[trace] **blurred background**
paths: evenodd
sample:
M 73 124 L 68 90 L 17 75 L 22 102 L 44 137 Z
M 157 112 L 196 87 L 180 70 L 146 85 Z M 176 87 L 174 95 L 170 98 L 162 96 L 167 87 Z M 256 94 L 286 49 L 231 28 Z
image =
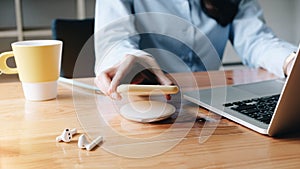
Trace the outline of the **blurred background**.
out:
M 51 39 L 51 21 L 56 18 L 65 18 L 76 19 L 93 18 L 95 9 L 94 10 L 96 0 L 0 0 L 0 52 L 11 50 L 10 43 L 20 40 L 39 39 Z M 264 11 L 266 21 L 276 34 L 281 38 L 296 45 L 298 45 L 300 38 L 300 0 L 259 0 L 260 3 Z M 239 57 L 236 54 L 229 43 L 228 44 L 224 56 L 223 62 L 226 69 L 233 69 L 242 67 Z M 0 77 L 0 82 L 3 81 L 4 76 Z

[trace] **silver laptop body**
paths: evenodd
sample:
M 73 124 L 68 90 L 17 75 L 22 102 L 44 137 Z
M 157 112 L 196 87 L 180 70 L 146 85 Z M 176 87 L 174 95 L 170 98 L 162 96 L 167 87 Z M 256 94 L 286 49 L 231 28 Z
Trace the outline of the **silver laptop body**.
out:
M 300 66 L 299 51 L 298 49 L 296 60 L 291 73 L 287 79 L 280 79 L 239 85 L 235 85 L 192 91 L 184 93 L 184 98 L 209 110 L 260 133 L 271 136 L 275 136 L 292 132 L 300 131 Z M 231 102 L 239 103 L 240 101 L 247 100 L 250 102 L 254 99 L 267 97 L 277 95 L 279 98 L 276 104 L 274 112 L 271 117 L 271 121 L 269 123 L 265 123 L 234 110 L 230 107 L 224 106 L 228 103 L 233 103 Z

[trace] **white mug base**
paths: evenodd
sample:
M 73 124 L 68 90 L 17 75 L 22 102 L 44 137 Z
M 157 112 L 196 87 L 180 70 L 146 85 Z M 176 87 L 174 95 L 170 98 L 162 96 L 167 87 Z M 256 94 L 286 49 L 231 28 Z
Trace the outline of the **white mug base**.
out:
M 54 99 L 57 97 L 57 81 L 53 81 L 49 82 L 44 82 L 32 83 L 22 82 L 23 91 L 26 99 L 32 101 L 43 101 L 47 100 Z

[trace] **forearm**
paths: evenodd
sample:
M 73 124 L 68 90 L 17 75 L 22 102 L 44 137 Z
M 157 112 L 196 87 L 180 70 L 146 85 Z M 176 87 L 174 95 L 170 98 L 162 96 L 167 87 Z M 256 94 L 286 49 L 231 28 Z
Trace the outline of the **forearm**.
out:
M 284 75 L 282 67 L 287 56 L 292 52 L 296 50 L 296 46 L 279 39 L 265 23 L 262 10 L 258 4 L 257 1 L 245 0 L 241 6 L 241 9 L 233 23 L 232 29 L 233 33 L 232 41 L 237 52 L 242 57 L 243 63 L 251 67 L 261 67 L 277 75 L 278 76 L 283 77 Z
M 140 50 L 138 45 L 139 41 L 139 35 L 135 29 L 134 22 L 134 17 L 131 13 L 132 1 L 128 0 L 127 1 L 113 0 L 96 0 L 95 28 L 95 32 L 94 36 L 96 60 L 95 68 L 96 76 L 101 71 L 105 70 L 119 62 L 122 58 L 129 54 L 137 56 L 145 55 L 149 55 L 149 54 Z

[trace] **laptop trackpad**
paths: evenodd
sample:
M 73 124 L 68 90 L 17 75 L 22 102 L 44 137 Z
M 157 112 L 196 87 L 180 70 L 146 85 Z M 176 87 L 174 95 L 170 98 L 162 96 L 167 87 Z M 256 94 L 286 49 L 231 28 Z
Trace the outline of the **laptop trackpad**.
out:
M 235 85 L 231 87 L 235 88 L 239 88 L 238 89 L 246 91 L 255 95 L 262 96 L 267 95 L 280 94 L 282 90 L 284 85 L 284 81 L 280 80 L 272 80 L 268 81 L 264 81 L 255 83 L 247 84 Z

